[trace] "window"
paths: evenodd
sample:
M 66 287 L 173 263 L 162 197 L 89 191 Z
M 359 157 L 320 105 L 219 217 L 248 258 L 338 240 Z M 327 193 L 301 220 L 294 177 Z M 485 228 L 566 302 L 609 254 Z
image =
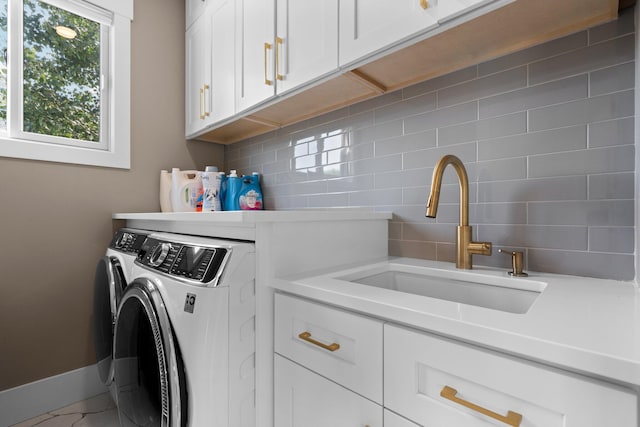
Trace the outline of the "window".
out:
M 0 94 L 0 156 L 124 168 L 129 168 L 130 124 L 129 90 L 130 74 L 130 24 L 134 0 L 92 0 L 88 2 L 80 0 L 0 0 L 0 54 Z

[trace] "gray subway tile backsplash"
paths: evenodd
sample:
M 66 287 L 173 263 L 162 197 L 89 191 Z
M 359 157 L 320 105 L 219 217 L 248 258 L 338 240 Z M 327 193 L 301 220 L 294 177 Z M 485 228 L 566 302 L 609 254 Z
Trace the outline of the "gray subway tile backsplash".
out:
M 266 209 L 352 208 L 394 212 L 389 228 L 389 250 L 391 255 L 453 261 L 455 249 L 455 226 L 459 220 L 459 191 L 455 172 L 449 167 L 444 177 L 437 219 L 424 218 L 425 206 L 434 165 L 445 153 L 459 156 L 466 166 L 470 183 L 470 218 L 476 238 L 494 242 L 494 256 L 474 258 L 474 263 L 508 268 L 508 259 L 496 252 L 501 247 L 524 251 L 527 270 L 626 280 L 635 278 L 634 250 L 635 244 L 634 50 L 633 13 L 625 10 L 618 20 L 436 78 L 321 116 L 225 147 L 226 169 L 238 169 L 241 173 L 262 172 Z
M 539 108 L 529 111 L 529 130 L 533 131 L 551 129 L 576 125 L 594 123 L 600 121 L 604 121 L 633 116 L 634 112 L 634 90 L 627 91 L 593 97 L 561 104 L 558 104 Z
M 595 123 L 589 124 L 588 143 L 589 148 L 593 148 L 617 145 L 623 145 L 634 144 L 634 125 L 633 116 L 621 119 Z
M 622 173 L 600 174 L 589 176 L 589 200 L 610 199 L 634 199 L 635 189 L 635 177 L 632 171 L 627 173 Z
M 484 160 L 501 159 L 547 153 L 573 151 L 587 148 L 587 125 L 580 125 L 578 126 L 568 127 L 544 131 L 524 133 L 517 135 L 480 141 L 478 143 L 478 160 Z
M 628 62 L 628 63 L 607 68 L 590 73 L 590 94 L 593 96 L 625 90 L 634 88 L 635 82 L 635 69 L 634 62 Z
M 561 225 L 611 226 L 634 226 L 634 200 L 589 200 L 587 201 L 534 202 L 528 203 L 528 224 Z
M 479 113 L 481 118 L 492 117 L 519 111 L 525 111 L 534 108 L 561 103 L 584 98 L 589 94 L 589 75 L 585 73 L 580 75 L 529 87 L 524 87 L 516 90 L 487 97 L 480 100 Z
M 529 64 L 529 84 L 537 84 L 543 82 L 554 80 L 573 75 L 591 71 L 634 60 L 634 35 L 629 35 L 595 44 L 561 55 L 556 56 Z
M 625 172 L 634 170 L 634 145 L 619 146 L 575 151 L 562 153 L 542 154 L 529 157 L 529 177 L 534 178 L 542 177 L 605 173 L 610 172 Z

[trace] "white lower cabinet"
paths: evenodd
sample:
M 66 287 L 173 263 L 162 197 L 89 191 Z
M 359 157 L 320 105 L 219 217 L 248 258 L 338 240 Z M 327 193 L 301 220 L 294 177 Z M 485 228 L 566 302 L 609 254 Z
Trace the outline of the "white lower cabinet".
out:
M 395 325 L 316 302 L 283 294 L 275 294 L 275 426 L 282 427 L 343 426 L 426 427 L 486 427 L 495 426 L 530 427 L 638 427 L 638 397 L 636 391 L 439 336 Z
M 383 418 L 381 406 L 281 356 L 275 354 L 275 396 L 274 425 L 280 427 L 326 427 L 330 426 L 383 427 Z
M 421 427 L 416 424 L 388 410 L 389 409 L 384 409 L 384 427 Z
M 382 344 L 383 322 L 370 318 L 290 296 L 278 294 L 275 301 L 275 352 L 280 354 L 341 385 L 377 403 L 382 404 Z
M 384 378 L 385 398 L 383 406 L 421 425 L 432 427 L 463 426 L 467 427 L 494 426 L 551 427 L 637 427 L 637 396 L 631 391 L 608 384 L 443 338 L 386 324 L 385 329 Z

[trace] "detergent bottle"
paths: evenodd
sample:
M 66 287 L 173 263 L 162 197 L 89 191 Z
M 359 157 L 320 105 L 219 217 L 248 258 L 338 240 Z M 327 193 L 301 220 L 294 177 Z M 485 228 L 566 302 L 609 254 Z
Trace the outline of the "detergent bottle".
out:
M 161 212 L 172 212 L 171 191 L 172 183 L 171 172 L 165 170 L 161 170 L 160 177 L 160 190 L 159 195 Z
M 263 198 L 260 184 L 259 175 L 256 171 L 250 176 L 246 175 L 242 177 L 242 185 L 240 190 L 238 199 L 240 208 L 242 210 L 263 210 Z
M 187 171 L 182 171 L 177 168 L 173 168 L 171 174 L 172 183 L 171 190 L 171 198 L 172 210 L 175 212 L 194 212 L 202 208 L 202 181 L 201 172 L 191 170 Z
M 217 167 L 213 166 L 207 166 L 202 174 L 203 190 L 202 212 L 207 212 L 218 211 L 222 210 L 220 197 L 221 177 Z
M 239 199 L 239 195 L 242 185 L 242 178 L 238 177 L 236 170 L 231 170 L 229 176 L 225 178 L 224 185 L 225 186 L 224 193 L 224 198 L 222 204 L 223 210 L 227 211 L 240 210 Z

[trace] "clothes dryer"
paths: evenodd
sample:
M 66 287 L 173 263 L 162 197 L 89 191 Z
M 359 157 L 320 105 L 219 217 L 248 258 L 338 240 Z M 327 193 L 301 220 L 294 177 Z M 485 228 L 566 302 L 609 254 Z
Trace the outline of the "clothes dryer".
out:
M 152 233 L 143 243 L 132 272 L 133 280 L 123 295 L 117 314 L 114 343 L 114 369 L 119 415 L 122 426 L 221 427 L 255 427 L 255 248 L 253 243 L 165 233 Z
M 113 336 L 118 305 L 125 289 L 131 278 L 131 274 L 137 255 L 149 231 L 123 228 L 115 233 L 103 257 L 97 262 L 94 281 L 93 319 L 94 345 L 96 356 L 98 372 L 100 379 L 110 390 L 115 399 L 115 391 L 113 387 Z

